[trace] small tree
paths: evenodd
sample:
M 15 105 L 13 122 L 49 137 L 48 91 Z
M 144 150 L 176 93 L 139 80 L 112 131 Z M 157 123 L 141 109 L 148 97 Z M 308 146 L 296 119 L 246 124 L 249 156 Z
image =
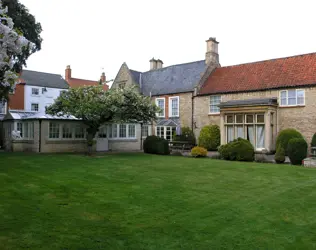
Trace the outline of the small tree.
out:
M 291 163 L 291 164 L 296 165 L 302 165 L 302 161 L 307 157 L 307 153 L 308 145 L 306 141 L 302 138 L 292 138 L 288 143 L 288 152 Z
M 158 111 L 158 107 L 152 103 L 151 98 L 140 95 L 134 88 L 116 89 L 111 89 L 107 91 L 103 91 L 102 86 L 88 86 L 90 87 L 72 88 L 62 93 L 56 100 L 54 104 L 47 108 L 46 112 L 51 115 L 64 116 L 72 115 L 82 120 L 84 124 L 88 126 L 87 142 L 89 150 L 91 150 L 92 142 L 101 125 L 111 122 L 131 122 L 136 123 L 143 122 L 145 123 L 154 120 Z
M 285 151 L 285 155 L 288 156 L 288 143 L 291 139 L 296 138 L 303 138 L 302 134 L 296 130 L 294 129 L 288 128 L 290 129 L 285 129 L 281 131 L 280 132 L 277 137 L 276 144 L 276 148 L 283 147 L 284 151 Z
M 208 150 L 217 150 L 220 145 L 220 130 L 219 126 L 215 125 L 210 125 L 203 127 L 200 133 L 198 142 L 198 146 L 206 148 Z
M 316 147 L 316 133 L 315 133 L 312 138 L 311 145 L 311 147 Z
M 275 162 L 279 164 L 284 163 L 285 161 L 285 151 L 283 147 L 279 146 L 276 151 L 275 157 L 273 158 L 275 158 Z

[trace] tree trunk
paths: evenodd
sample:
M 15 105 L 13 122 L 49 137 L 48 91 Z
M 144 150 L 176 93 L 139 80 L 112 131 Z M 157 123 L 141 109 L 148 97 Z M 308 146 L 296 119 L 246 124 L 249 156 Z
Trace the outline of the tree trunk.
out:
M 93 151 L 93 140 L 97 132 L 97 129 L 94 129 L 91 128 L 87 129 L 88 134 L 87 135 L 87 153 L 90 157 L 92 155 Z

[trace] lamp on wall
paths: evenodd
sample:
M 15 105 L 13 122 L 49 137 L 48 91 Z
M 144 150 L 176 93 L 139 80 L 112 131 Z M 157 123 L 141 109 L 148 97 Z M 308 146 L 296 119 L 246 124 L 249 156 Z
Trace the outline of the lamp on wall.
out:
M 43 88 L 42 89 L 42 94 L 44 94 L 44 92 L 47 92 L 47 88 L 45 87 Z

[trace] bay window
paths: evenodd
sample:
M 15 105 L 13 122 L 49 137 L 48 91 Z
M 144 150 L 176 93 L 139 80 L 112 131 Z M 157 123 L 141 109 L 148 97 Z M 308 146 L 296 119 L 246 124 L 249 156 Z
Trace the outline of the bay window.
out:
M 305 90 L 301 89 L 296 89 L 292 90 L 284 90 L 280 91 L 280 106 L 296 106 L 305 105 Z
M 256 114 L 225 114 L 226 144 L 238 138 L 242 138 L 250 141 L 252 145 L 253 145 L 255 149 L 263 149 L 265 146 L 265 118 L 264 113 L 258 113 Z
M 172 141 L 173 137 L 173 134 L 176 133 L 176 127 L 172 126 L 157 126 L 156 129 L 156 136 L 163 138 L 169 141 Z

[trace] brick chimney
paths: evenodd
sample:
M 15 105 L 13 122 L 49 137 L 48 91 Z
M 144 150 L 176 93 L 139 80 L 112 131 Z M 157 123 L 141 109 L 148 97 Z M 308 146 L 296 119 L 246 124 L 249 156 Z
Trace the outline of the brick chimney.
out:
M 106 83 L 106 77 L 104 71 L 101 76 L 101 82 L 102 84 Z
M 206 64 L 213 63 L 219 64 L 219 60 L 218 47 L 219 42 L 217 42 L 215 37 L 211 37 L 206 41 L 207 45 L 207 50 L 205 56 L 205 60 Z
M 150 63 L 150 70 L 156 70 L 157 68 L 157 60 L 153 58 L 149 61 Z
M 157 69 L 159 69 L 163 68 L 163 61 L 159 59 L 157 60 L 156 61 L 157 65 Z
M 65 73 L 65 79 L 66 81 L 70 79 L 71 79 L 71 68 L 69 64 L 66 68 Z

